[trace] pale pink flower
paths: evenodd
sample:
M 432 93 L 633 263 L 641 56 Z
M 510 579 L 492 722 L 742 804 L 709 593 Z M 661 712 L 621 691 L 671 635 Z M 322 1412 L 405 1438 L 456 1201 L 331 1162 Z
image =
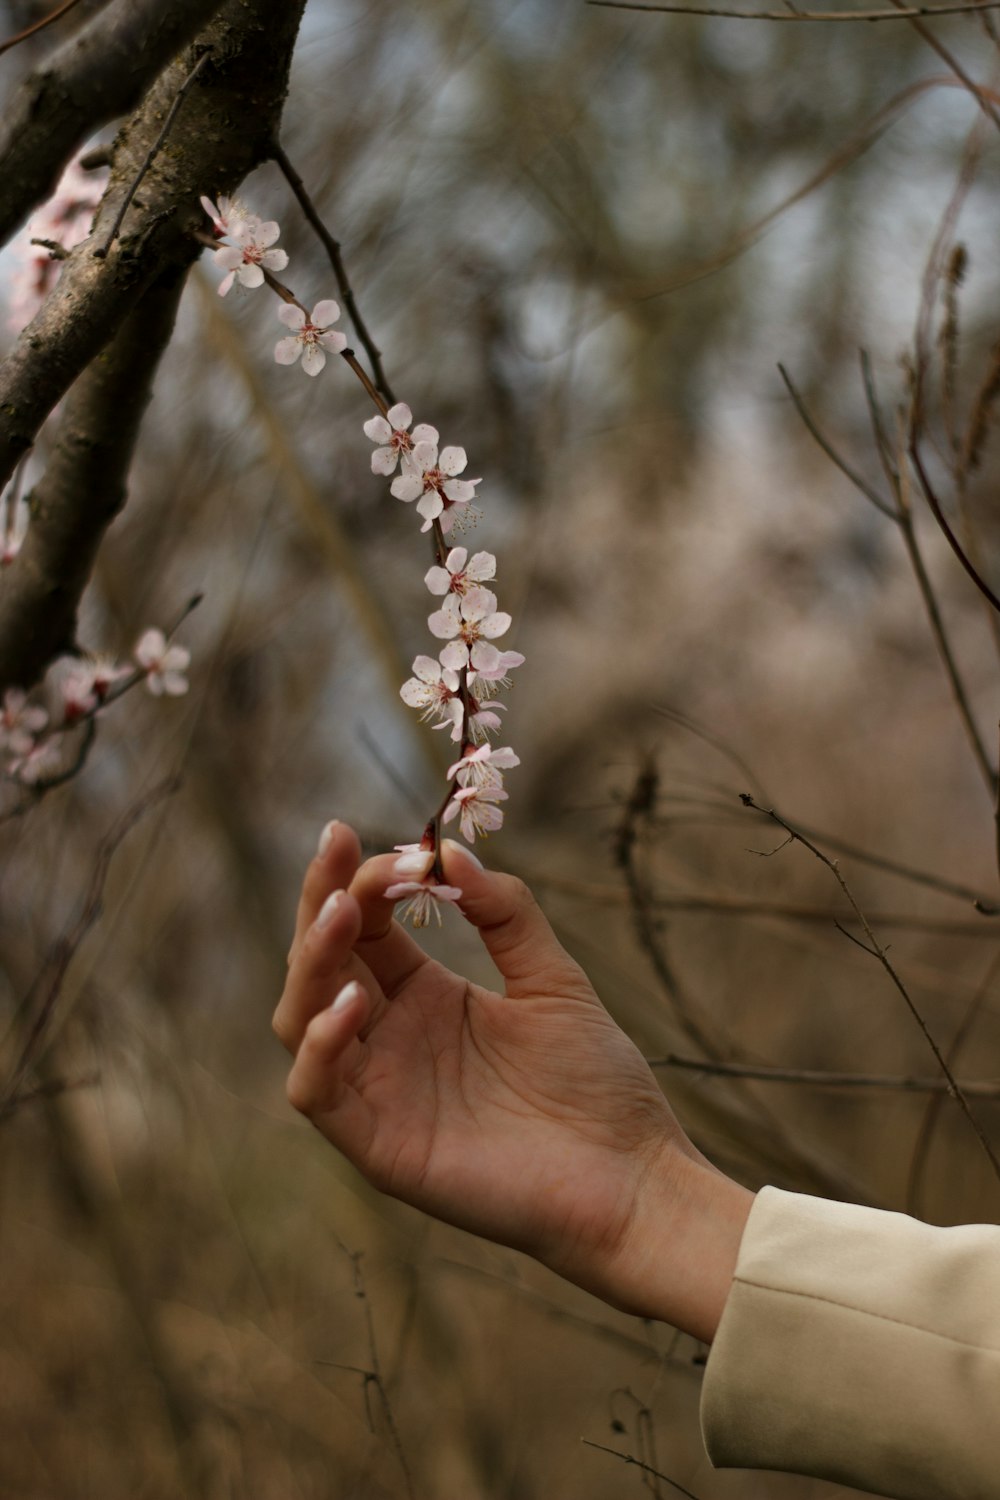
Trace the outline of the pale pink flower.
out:
M 9 767 L 10 773 L 25 785 L 34 785 L 60 769 L 62 758 L 62 734 L 53 734 L 34 744 L 22 758 L 15 761 Z
M 229 234 L 238 244 L 241 238 L 251 237 L 261 224 L 259 216 L 251 214 L 240 201 L 221 195 L 215 202 L 202 194 L 199 201 L 206 214 L 212 219 L 215 232 L 221 237 Z
M 496 559 L 494 555 L 484 551 L 476 553 L 469 561 L 467 549 L 463 547 L 455 547 L 450 550 L 446 557 L 444 566 L 432 566 L 425 575 L 425 584 L 433 595 L 445 595 L 451 592 L 464 595 L 472 586 L 494 580 L 496 572 Z
M 75 665 L 63 680 L 60 686 L 65 721 L 70 723 L 96 710 L 104 700 L 114 683 L 131 675 L 131 669 L 126 666 L 119 666 L 109 657 L 96 657 L 88 661 Z
M 294 330 L 294 334 L 278 341 L 273 355 L 279 364 L 289 365 L 295 362 L 301 354 L 303 371 L 308 375 L 316 376 L 326 364 L 326 351 L 338 353 L 348 346 L 346 336 L 338 331 L 330 331 L 330 325 L 340 318 L 340 306 L 331 298 L 316 303 L 309 318 L 297 304 L 283 303 L 278 310 L 279 320 L 286 326 Z
M 474 498 L 476 485 L 482 480 L 463 480 L 455 477 L 463 472 L 467 465 L 467 455 L 462 447 L 445 447 L 439 454 L 436 444 L 418 443 L 410 454 L 413 470 L 394 479 L 390 488 L 393 495 L 406 502 L 417 501 L 417 509 L 425 521 L 422 531 L 429 531 L 435 519 L 441 517 L 447 506 L 466 504 Z
M 385 897 L 395 901 L 411 897 L 401 916 L 401 920 L 410 919 L 415 928 L 427 926 L 432 912 L 441 926 L 441 903 L 455 903 L 462 897 L 462 889 L 432 882 L 428 880 L 418 881 L 397 882 L 386 889 Z
M 491 660 L 485 660 L 483 655 L 489 643 L 481 643 L 472 649 L 472 669 L 467 674 L 466 682 L 471 691 L 475 685 L 476 692 L 489 698 L 502 688 L 510 687 L 511 683 L 508 673 L 515 668 L 523 664 L 525 659 L 521 653 L 514 651 L 499 651 L 494 648 Z M 477 649 L 480 653 L 479 661 L 476 658 Z M 503 706 L 496 703 L 494 707 L 499 708 Z
M 264 271 L 276 272 L 287 267 L 288 257 L 284 250 L 271 248 L 280 235 L 280 228 L 275 221 L 262 222 L 254 216 L 246 221 L 238 230 L 231 228 L 230 232 L 237 242 L 233 245 L 223 245 L 213 252 L 216 265 L 228 273 L 218 287 L 219 296 L 226 296 L 236 279 L 246 288 L 257 288 L 265 282 Z
M 507 793 L 497 786 L 482 787 L 473 785 L 457 789 L 444 811 L 442 822 L 447 823 L 459 816 L 461 833 L 470 843 L 474 842 L 477 834 L 484 835 L 499 829 L 503 822 L 503 811 L 496 805 L 498 801 L 507 800 Z
M 90 232 L 94 213 L 100 201 L 107 178 L 107 171 L 87 172 L 74 160 L 66 168 L 52 197 L 44 204 L 11 245 L 12 263 L 8 276 L 10 291 L 9 326 L 17 333 L 33 318 L 60 275 L 62 264 L 45 246 L 33 244 L 32 240 L 50 240 L 68 251 L 83 241 Z
M 425 719 L 443 712 L 451 699 L 457 701 L 460 682 L 457 672 L 441 666 L 439 662 L 425 655 L 419 655 L 413 662 L 414 677 L 407 680 L 400 689 L 400 696 L 407 705 L 422 709 L 421 719 Z
M 473 750 L 467 751 L 447 772 L 448 779 L 455 777 L 458 785 L 463 786 L 473 785 L 482 788 L 502 786 L 502 771 L 520 765 L 520 760 L 511 747 L 494 747 L 486 743 Z
M 378 415 L 365 422 L 363 429 L 369 439 L 379 445 L 371 456 L 371 472 L 385 476 L 392 474 L 401 458 L 403 472 L 423 472 L 415 467 L 411 456 L 416 445 L 422 443 L 436 450 L 439 436 L 437 430 L 428 424 L 419 424 L 408 432 L 412 421 L 411 409 L 404 403 L 397 403 L 388 410 L 386 417 Z
M 190 662 L 190 651 L 180 646 L 169 646 L 162 631 L 150 628 L 144 633 L 135 649 L 135 660 L 145 669 L 147 687 L 153 695 L 179 696 L 187 692 L 189 685 L 184 674 Z
M 491 643 L 511 626 L 511 615 L 496 609 L 496 596 L 489 590 L 476 586 L 463 595 L 448 594 L 441 609 L 432 613 L 428 619 L 428 626 L 434 636 L 450 641 L 438 655 L 442 665 L 456 671 L 471 665 L 476 671 L 493 669 L 500 653 Z
M 43 708 L 28 704 L 25 692 L 18 688 L 10 688 L 5 691 L 0 716 L 0 746 L 16 756 L 27 756 L 34 746 L 36 737 L 48 722 L 48 714 Z

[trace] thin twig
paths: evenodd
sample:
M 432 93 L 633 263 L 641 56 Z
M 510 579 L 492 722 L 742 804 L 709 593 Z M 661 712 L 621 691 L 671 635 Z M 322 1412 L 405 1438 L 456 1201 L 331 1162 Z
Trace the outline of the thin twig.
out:
M 831 871 L 861 926 L 868 941 L 868 951 L 875 957 L 890 979 L 922 1033 L 948 1085 L 948 1089 L 962 1110 L 992 1166 L 995 1175 L 1000 1183 L 1000 1162 L 953 1074 L 947 1060 L 930 1031 L 927 1024 L 889 958 L 887 952 L 879 942 L 839 869 L 839 865 L 798 830 L 788 823 L 773 809 L 760 807 L 747 792 L 740 799 L 744 805 L 760 813 L 785 831 L 791 839 L 802 844 Z
M 111 863 L 117 850 L 132 829 L 152 807 L 176 791 L 180 783 L 178 776 L 170 776 L 139 799 L 123 816 L 99 844 L 87 892 L 77 917 L 56 942 L 19 1008 L 26 1013 L 39 995 L 35 1017 L 5 1086 L 0 1094 L 0 1118 L 10 1102 L 21 1094 L 26 1079 L 37 1059 L 53 1017 L 71 961 L 85 938 L 102 915 L 104 889 Z
M 299 203 L 307 220 L 326 249 L 337 283 L 338 289 L 358 338 L 370 361 L 376 389 L 390 406 L 395 404 L 395 398 L 384 371 L 381 354 L 361 314 L 344 265 L 340 244 L 327 229 L 313 203 L 300 176 L 293 166 L 280 143 L 275 142 L 272 149 L 272 157 L 281 170 Z
M 669 1053 L 662 1056 L 645 1059 L 651 1068 L 672 1068 L 713 1076 L 754 1079 L 764 1082 L 800 1085 L 821 1088 L 845 1088 L 868 1089 L 947 1096 L 951 1091 L 949 1084 L 942 1078 L 911 1077 L 896 1075 L 874 1075 L 818 1070 L 781 1068 L 710 1061 Z M 1000 1081 L 961 1081 L 961 1089 L 967 1096 L 989 1099 L 1000 1099 Z
M 93 251 L 94 258 L 105 259 L 118 234 L 123 221 L 136 192 L 167 138 L 185 96 L 211 55 L 211 48 L 207 46 L 178 89 L 159 133 L 143 160 L 137 173 L 126 192 L 103 245 Z
M 848 464 L 819 429 L 784 366 L 779 361 L 777 368 L 801 419 L 816 442 L 836 466 L 870 502 L 879 511 L 893 521 L 898 521 L 897 513 L 862 476 Z
M 79 0 L 64 0 L 56 9 L 0 44 L 0 55 L 2 55 L 31 36 L 52 24 L 75 7 Z
M 795 22 L 827 22 L 858 21 L 873 22 L 993 10 L 1000 5 L 1000 0 L 962 0 L 958 3 L 928 6 L 905 6 L 898 10 L 824 11 L 805 11 L 794 8 L 782 11 L 753 11 L 673 4 L 644 4 L 629 0 L 586 0 L 586 4 L 599 8 L 609 8 L 633 11 L 757 20 Z
M 347 1366 L 363 1377 L 363 1387 L 370 1428 L 374 1431 L 368 1397 L 369 1387 L 373 1386 L 378 1393 L 392 1447 L 404 1479 L 409 1500 L 414 1500 L 413 1480 L 381 1369 L 371 1307 L 361 1267 L 364 1252 L 353 1252 L 341 1243 L 341 1248 L 351 1264 L 355 1298 L 363 1303 L 369 1351 L 369 1369 Z
M 994 106 L 990 92 L 984 89 L 974 81 L 959 62 L 931 30 L 926 27 L 918 16 L 903 14 L 913 9 L 900 0 L 892 0 L 893 8 L 909 21 L 910 25 L 947 65 L 976 101 L 987 118 L 1000 129 L 1000 118 Z M 974 9 L 986 9 L 985 3 Z
M 582 1437 L 581 1442 L 587 1446 L 618 1458 L 628 1465 L 634 1465 L 645 1472 L 653 1475 L 670 1485 L 689 1500 L 698 1500 L 697 1496 L 678 1482 L 634 1456 L 592 1441 Z
M 927 503 L 949 545 L 973 583 L 996 610 L 1000 613 L 1000 600 L 978 572 L 965 552 L 946 519 L 923 462 L 919 447 L 919 410 L 915 402 L 913 416 L 911 420 L 908 451 Z
M 64 1079 L 54 1078 L 36 1087 L 23 1091 L 4 1101 L 0 1107 L 0 1119 L 27 1105 L 98 1085 L 100 1081 L 100 1074 L 94 1073 L 78 1079 Z
M 919 1212 L 919 1199 L 923 1171 L 929 1156 L 935 1128 L 940 1115 L 943 1098 L 939 1093 L 929 1098 L 913 1148 L 908 1176 L 906 1199 L 906 1212 L 915 1215 Z M 978 988 L 974 994 L 947 1051 L 949 1065 L 954 1067 L 988 996 L 1000 969 L 1000 951 L 994 956 Z M 962 1085 L 968 1093 L 968 1084 Z

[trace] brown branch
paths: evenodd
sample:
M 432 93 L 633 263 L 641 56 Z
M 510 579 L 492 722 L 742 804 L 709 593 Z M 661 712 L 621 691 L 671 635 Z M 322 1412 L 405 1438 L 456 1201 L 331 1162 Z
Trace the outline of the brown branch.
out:
M 919 446 L 920 419 L 918 404 L 914 402 L 914 415 L 911 419 L 908 452 L 925 498 L 932 513 L 953 552 L 976 587 L 995 609 L 1000 613 L 1000 600 L 976 569 L 955 535 L 943 512 L 939 499 L 931 483 L 922 459 Z
M 15 35 L 0 43 L 0 56 L 58 20 L 76 6 L 80 0 L 64 0 L 53 11 L 23 29 Z
M 5 242 L 32 210 L 52 194 L 67 159 L 96 129 L 135 107 L 159 73 L 200 28 L 206 26 L 220 8 L 221 0 L 174 0 L 166 6 L 161 0 L 115 0 L 33 71 L 4 110 L 0 133 L 0 241 Z
M 651 1068 L 672 1068 L 714 1076 L 758 1080 L 764 1082 L 803 1085 L 820 1088 L 849 1088 L 882 1090 L 947 1096 L 951 1091 L 948 1082 L 941 1078 L 911 1077 L 895 1075 L 875 1075 L 803 1069 L 791 1069 L 710 1061 L 669 1053 L 662 1056 L 645 1059 Z M 988 1099 L 1000 1099 L 1000 1082 L 980 1081 L 962 1081 L 960 1086 L 966 1096 Z
M 121 818 L 99 844 L 88 887 L 78 914 L 55 944 L 19 1008 L 23 1014 L 35 1014 L 0 1096 L 0 1119 L 7 1113 L 11 1102 L 22 1094 L 25 1082 L 37 1061 L 46 1039 L 70 964 L 85 938 L 102 916 L 104 888 L 113 857 L 128 834 L 152 807 L 174 793 L 179 785 L 178 777 L 170 776 L 140 798 Z
M 359 1367 L 341 1366 L 363 1376 L 363 1388 L 370 1430 L 375 1431 L 368 1400 L 368 1388 L 373 1385 L 379 1396 L 391 1444 L 402 1473 L 409 1500 L 416 1500 L 412 1476 L 381 1369 L 371 1305 L 361 1267 L 363 1252 L 351 1252 L 341 1243 L 341 1248 L 351 1264 L 355 1298 L 363 1304 L 368 1343 L 370 1367 L 365 1369 Z
M 783 364 L 779 362 L 777 366 L 780 375 L 803 423 L 817 444 L 835 465 L 876 509 L 891 520 L 898 522 L 899 518 L 897 511 L 846 461 L 823 434 L 813 418 Z
M 1000 118 L 994 105 L 990 92 L 976 83 L 955 57 L 931 30 L 918 17 L 906 16 L 912 28 L 945 63 L 976 101 L 986 117 L 1000 129 Z M 895 10 L 901 13 L 912 8 L 904 4 L 904 0 L 891 0 Z M 985 4 L 974 8 L 979 9 L 986 9 Z
M 136 174 L 122 199 L 111 227 L 102 245 L 91 253 L 99 259 L 105 259 L 113 242 L 117 238 L 126 214 L 141 183 L 167 138 L 185 96 L 209 58 L 211 50 L 204 50 L 179 88 L 170 107 L 160 132 L 146 154 Z
M 947 1060 L 929 1029 L 926 1022 L 873 930 L 840 871 L 838 864 L 772 809 L 760 807 L 749 794 L 741 794 L 742 804 L 761 814 L 784 830 L 792 840 L 799 842 L 830 870 L 861 926 L 868 941 L 868 950 L 879 963 L 901 997 L 929 1047 L 948 1085 L 948 1091 L 955 1099 L 970 1125 L 1000 1182 L 1000 1162 L 952 1072 Z
M 344 265 L 340 243 L 333 237 L 322 220 L 305 187 L 303 180 L 291 163 L 281 144 L 276 141 L 272 148 L 273 159 L 281 170 L 299 203 L 306 218 L 326 250 L 337 282 L 339 292 L 357 336 L 370 361 L 375 388 L 389 406 L 395 404 L 395 398 L 384 371 L 381 354 L 361 314 Z
M 171 337 L 185 277 L 175 271 L 153 286 L 136 306 L 100 359 L 94 360 L 74 385 L 64 406 L 49 464 L 30 496 L 31 523 L 19 554 L 8 567 L 0 600 L 0 686 L 30 687 L 55 657 L 75 649 L 77 611 L 104 533 L 126 501 L 128 471 L 143 416 L 149 403 L 159 360 Z
M 813 11 L 792 10 L 778 11 L 753 11 L 673 4 L 645 4 L 630 0 L 585 0 L 590 6 L 631 11 L 787 22 L 827 22 L 858 21 L 873 22 L 986 11 L 1000 7 L 1000 0 L 960 0 L 960 3 L 926 6 L 902 6 L 899 10 Z
M 634 1465 L 644 1472 L 661 1479 L 690 1500 L 699 1500 L 693 1493 L 667 1475 L 634 1456 L 592 1441 L 585 1438 L 580 1438 L 583 1444 L 594 1449 L 617 1457 L 627 1465 Z

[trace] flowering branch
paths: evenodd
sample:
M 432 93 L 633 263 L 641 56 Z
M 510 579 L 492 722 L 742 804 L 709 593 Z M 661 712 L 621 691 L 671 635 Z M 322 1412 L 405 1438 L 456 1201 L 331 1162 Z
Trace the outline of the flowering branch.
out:
M 386 889 L 390 899 L 410 898 L 407 913 L 418 927 L 434 912 L 440 921 L 440 903 L 458 900 L 461 891 L 444 883 L 441 849 L 443 827 L 454 820 L 469 843 L 501 827 L 504 772 L 520 763 L 510 747 L 493 748 L 488 736 L 501 728 L 500 704 L 492 701 L 524 657 L 492 644 L 510 628 L 511 616 L 497 608 L 497 597 L 485 584 L 496 579 L 496 557 L 448 545 L 449 534 L 462 524 L 481 480 L 463 478 L 469 460 L 463 447 L 441 446 L 438 430 L 425 422 L 414 425 L 411 408 L 401 401 L 389 404 L 348 347 L 346 336 L 334 328 L 341 311 L 335 300 L 325 298 L 309 309 L 276 274 L 287 266 L 287 253 L 277 245 L 279 227 L 223 196 L 216 203 L 204 196 L 201 203 L 213 226 L 213 236 L 198 230 L 194 238 L 213 249 L 217 267 L 225 273 L 217 291 L 225 297 L 236 285 L 250 292 L 266 284 L 282 301 L 277 317 L 289 332 L 275 344 L 275 361 L 285 366 L 300 362 L 305 374 L 315 378 L 326 366 L 328 354 L 338 353 L 363 386 L 378 412 L 363 425 L 366 436 L 376 445 L 371 457 L 371 471 L 389 480 L 393 497 L 414 506 L 431 541 L 433 564 L 424 577 L 427 589 L 443 603 L 427 617 L 430 633 L 443 643 L 436 658 L 419 654 L 400 692 L 403 701 L 449 732 L 460 753 L 447 772 L 447 786 L 418 843 L 397 845 L 396 881 Z

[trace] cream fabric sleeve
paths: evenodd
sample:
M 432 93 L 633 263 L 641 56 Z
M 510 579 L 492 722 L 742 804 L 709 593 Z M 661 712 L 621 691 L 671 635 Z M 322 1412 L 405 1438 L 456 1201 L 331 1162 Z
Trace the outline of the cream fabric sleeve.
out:
M 1000 1228 L 988 1224 L 939 1229 L 896 1214 L 764 1188 L 755 1199 L 741 1244 L 735 1276 L 708 1362 L 701 1402 L 702 1432 L 714 1466 L 782 1470 L 812 1475 L 899 1500 L 1000 1500 Z

